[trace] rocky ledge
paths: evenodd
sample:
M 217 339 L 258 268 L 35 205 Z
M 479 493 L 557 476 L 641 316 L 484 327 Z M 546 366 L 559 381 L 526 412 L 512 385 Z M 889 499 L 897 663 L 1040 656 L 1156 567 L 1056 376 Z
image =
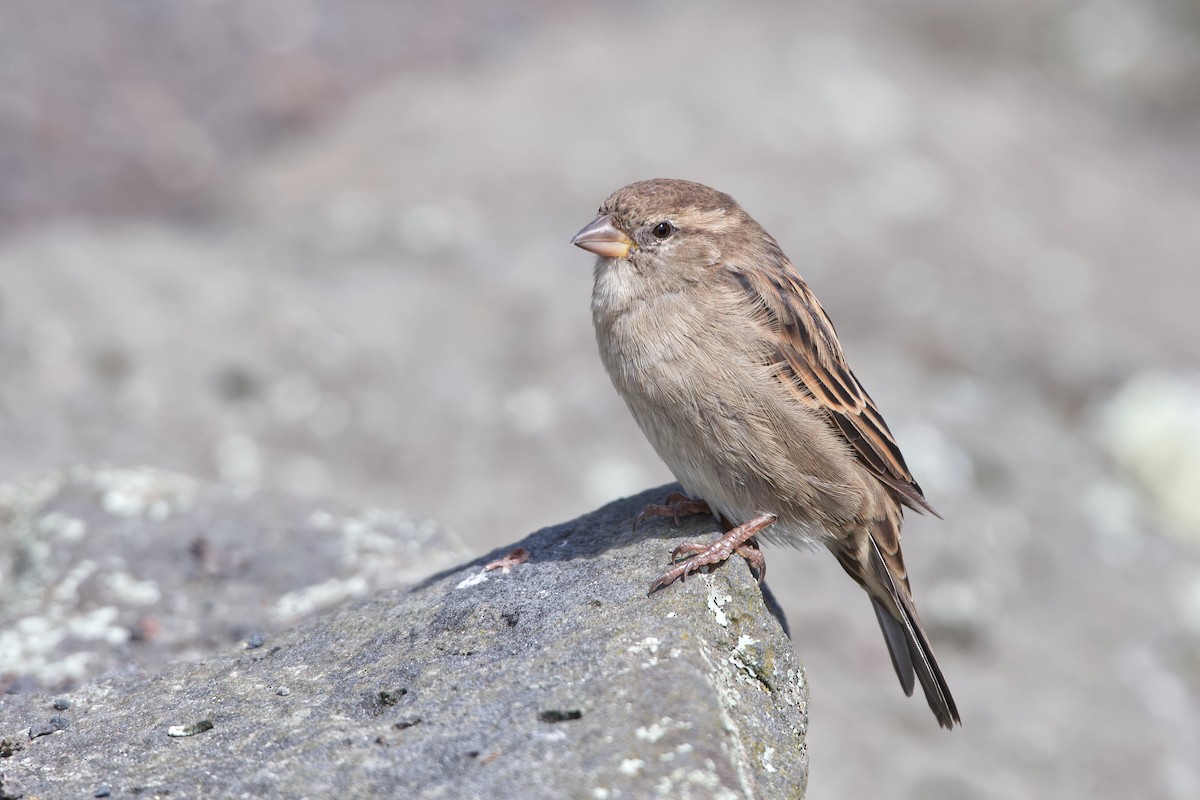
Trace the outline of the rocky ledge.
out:
M 640 507 L 665 495 L 665 486 L 534 534 L 509 547 L 430 576 L 459 546 L 450 534 L 429 539 L 430 526 L 390 524 L 374 531 L 394 546 L 375 545 L 399 564 L 398 553 L 415 553 L 428 570 L 420 582 L 380 591 L 340 610 L 312 616 L 291 628 L 263 623 L 235 649 L 157 670 L 125 668 L 56 693 L 9 665 L 10 694 L 0 695 L 0 797 L 379 797 L 600 798 L 681 797 L 778 798 L 803 796 L 807 778 L 807 689 L 804 673 L 778 616 L 740 559 L 646 598 L 646 590 L 678 540 L 705 534 L 708 522 L 655 520 L 633 535 L 629 522 Z M 274 533 L 259 505 L 202 489 L 181 509 L 121 517 L 122 542 L 143 543 L 140 551 L 119 554 L 132 573 L 152 540 L 195 561 L 195 547 L 179 537 L 205 519 L 236 538 L 241 519 L 240 547 L 253 555 L 257 535 L 265 547 L 286 546 L 286 524 Z M 19 509 L 10 501 L 4 535 L 35 545 L 105 510 L 92 473 L 61 482 Z M 191 592 L 243 598 L 287 589 L 286 581 L 267 582 L 250 569 L 215 582 L 188 582 Z M 5 610 L 10 612 L 21 572 L 15 561 L 5 565 Z M 341 568 L 320 547 L 288 547 L 309 552 L 317 571 Z M 55 554 L 88 546 L 88 531 L 55 543 Z M 23 617 L 0 616 L 8 629 L 31 617 L 26 604 Z M 259 608 L 278 608 L 259 596 Z

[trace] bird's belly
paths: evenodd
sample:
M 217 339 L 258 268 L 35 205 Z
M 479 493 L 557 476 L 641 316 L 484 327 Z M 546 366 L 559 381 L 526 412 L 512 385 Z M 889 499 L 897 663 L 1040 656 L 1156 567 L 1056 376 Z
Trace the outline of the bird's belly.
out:
M 737 421 L 719 414 L 710 415 L 706 421 L 702 413 L 681 425 L 679 415 L 665 415 L 627 395 L 627 402 L 638 424 L 660 457 L 690 497 L 704 500 L 712 510 L 734 524 L 741 524 L 762 513 L 777 515 L 777 521 L 758 536 L 762 539 L 778 544 L 801 548 L 827 544 L 834 536 L 821 522 L 793 504 L 782 502 L 777 494 L 768 490 L 764 478 L 752 469 L 753 454 L 740 452 L 740 447 L 728 444 L 746 440 L 736 428 Z
M 599 352 L 613 383 L 652 446 L 689 495 L 706 501 L 714 511 L 737 525 L 763 513 L 774 513 L 779 520 L 761 535 L 766 540 L 802 547 L 825 542 L 831 538 L 816 509 L 820 498 L 830 484 L 815 477 L 815 472 L 794 460 L 805 437 L 804 428 L 760 412 L 775 403 L 773 378 L 753 355 L 744 353 L 736 330 L 703 315 L 695 318 L 687 306 L 671 306 L 665 297 L 617 314 L 596 317 Z M 713 353 L 740 353 L 737 360 L 715 358 Z M 675 320 L 669 328 L 654 329 L 658 320 Z

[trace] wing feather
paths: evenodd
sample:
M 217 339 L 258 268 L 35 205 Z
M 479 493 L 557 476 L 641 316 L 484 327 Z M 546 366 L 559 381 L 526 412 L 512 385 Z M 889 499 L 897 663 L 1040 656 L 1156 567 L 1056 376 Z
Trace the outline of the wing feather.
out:
M 735 269 L 733 275 L 739 286 L 765 314 L 767 323 L 778 333 L 778 349 L 773 355 L 781 382 L 790 389 L 801 402 L 824 413 L 831 426 L 845 439 L 860 462 L 879 480 L 895 492 L 903 504 L 917 511 L 937 515 L 911 474 L 896 442 L 874 402 L 860 384 L 848 365 L 831 321 L 801 277 L 787 264 L 787 271 L 752 269 Z

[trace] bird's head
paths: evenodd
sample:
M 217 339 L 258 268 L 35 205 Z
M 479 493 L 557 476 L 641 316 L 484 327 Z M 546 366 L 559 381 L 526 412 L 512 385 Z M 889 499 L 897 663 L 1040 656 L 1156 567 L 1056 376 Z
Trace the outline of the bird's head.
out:
M 722 262 L 726 250 L 750 235 L 766 235 L 729 195 L 694 182 L 668 179 L 654 179 L 634 183 L 617 190 L 603 202 L 595 219 L 576 234 L 572 243 L 599 256 L 596 267 L 597 281 L 609 270 L 629 270 L 652 286 L 665 290 L 678 284 L 702 282 L 714 266 Z

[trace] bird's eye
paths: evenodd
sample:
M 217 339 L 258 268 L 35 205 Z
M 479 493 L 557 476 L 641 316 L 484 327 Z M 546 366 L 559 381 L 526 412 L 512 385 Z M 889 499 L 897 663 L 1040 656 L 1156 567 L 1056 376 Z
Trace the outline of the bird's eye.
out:
M 655 237 L 659 239 L 665 239 L 669 237 L 674 233 L 676 229 L 674 225 L 667 221 L 659 222 L 653 229 L 652 232 Z

